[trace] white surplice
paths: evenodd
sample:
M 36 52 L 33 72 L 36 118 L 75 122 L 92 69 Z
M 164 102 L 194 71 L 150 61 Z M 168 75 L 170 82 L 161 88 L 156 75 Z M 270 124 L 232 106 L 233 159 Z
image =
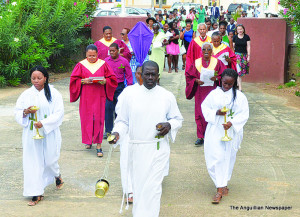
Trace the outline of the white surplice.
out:
M 174 142 L 178 130 L 181 128 L 183 119 L 177 105 L 174 95 L 160 86 L 156 86 L 149 90 L 143 85 L 133 91 L 129 91 L 122 93 L 122 107 L 118 112 L 113 132 L 119 132 L 120 136 L 119 143 L 128 133 L 130 150 L 129 157 L 129 168 L 132 172 L 133 193 L 134 197 L 133 210 L 133 216 L 140 217 L 152 217 L 159 216 L 160 206 L 160 202 L 162 191 L 162 182 L 166 172 L 166 168 L 169 162 L 170 151 L 169 138 Z M 161 122 L 169 122 L 171 126 L 171 130 L 164 138 L 156 139 L 155 137 L 157 134 L 156 125 Z M 157 151 L 157 142 L 159 142 L 159 148 Z
M 23 196 L 36 196 L 44 194 L 44 188 L 48 185 L 54 183 L 55 178 L 60 175 L 58 161 L 60 155 L 61 141 L 61 135 L 59 127 L 62 123 L 64 113 L 63 100 L 61 94 L 54 88 L 50 86 L 52 101 L 48 102 L 45 96 L 44 90 L 38 91 L 33 85 L 32 87 L 24 91 L 17 100 L 15 111 L 15 116 L 16 120 L 23 128 L 22 140 L 23 150 L 23 161 L 24 183 L 24 187 Z M 39 129 L 39 133 L 45 138 L 38 140 L 33 139 L 36 133 L 35 127 L 31 128 L 30 114 L 23 118 L 23 110 L 28 108 L 30 106 L 37 106 L 40 108 L 37 112 L 37 120 L 43 124 L 43 127 Z
M 236 100 L 232 103 L 233 95 L 232 89 L 225 92 L 219 87 L 210 93 L 203 102 L 201 106 L 204 117 L 208 123 L 205 134 L 204 143 L 204 150 L 206 163 L 209 174 L 217 188 L 226 187 L 231 177 L 236 158 L 236 154 L 239 148 L 243 138 L 243 127 L 246 123 L 249 117 L 249 108 L 246 96 L 241 92 L 237 90 L 236 93 Z M 224 120 L 224 116 L 216 115 L 217 110 L 222 108 L 225 106 L 233 111 L 233 118 L 229 117 L 230 112 L 227 112 L 227 122 L 231 121 L 232 125 L 228 132 L 228 136 L 232 138 L 232 140 L 227 142 L 220 141 L 225 134 L 223 126 Z

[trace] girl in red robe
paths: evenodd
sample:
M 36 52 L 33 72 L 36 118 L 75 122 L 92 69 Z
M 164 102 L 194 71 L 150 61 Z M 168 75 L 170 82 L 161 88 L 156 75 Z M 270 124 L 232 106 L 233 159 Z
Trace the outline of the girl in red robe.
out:
M 70 84 L 70 102 L 76 102 L 80 96 L 79 110 L 81 122 L 82 139 L 82 143 L 86 144 L 86 148 L 90 149 L 93 143 L 97 143 L 97 156 L 102 158 L 103 154 L 101 146 L 103 136 L 103 132 L 105 115 L 105 105 L 106 99 L 112 100 L 118 84 L 116 77 L 109 65 L 104 60 L 98 59 L 98 51 L 96 46 L 92 44 L 86 47 L 86 59 L 83 60 L 76 65 L 71 75 Z

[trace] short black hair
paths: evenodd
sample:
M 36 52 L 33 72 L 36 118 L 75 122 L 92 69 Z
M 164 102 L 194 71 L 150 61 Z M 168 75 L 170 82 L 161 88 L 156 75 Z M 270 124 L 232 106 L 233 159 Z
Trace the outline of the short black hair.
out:
M 96 45 L 92 44 L 88 45 L 86 48 L 86 52 L 88 52 L 88 50 L 95 50 L 98 54 L 98 50 Z
M 113 29 L 109 26 L 105 26 L 104 28 L 103 26 L 103 32 L 104 34 L 105 30 L 110 29 L 111 30 Z
M 117 49 L 118 51 L 119 47 L 117 43 L 112 43 L 109 47 L 113 48 L 111 47 L 113 47 Z
M 219 24 L 219 28 L 221 26 L 225 26 L 225 27 L 229 24 L 225 21 L 220 21 Z
M 142 66 L 142 75 L 146 66 L 149 66 L 157 68 L 157 72 L 159 72 L 159 65 L 155 62 L 151 60 L 144 62 Z

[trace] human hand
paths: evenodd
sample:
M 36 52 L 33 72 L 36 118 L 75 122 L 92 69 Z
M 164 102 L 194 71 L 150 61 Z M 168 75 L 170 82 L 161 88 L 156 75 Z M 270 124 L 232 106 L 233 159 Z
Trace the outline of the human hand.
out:
M 156 126 L 156 130 L 159 131 L 158 136 L 164 136 L 168 133 L 171 128 L 171 126 L 169 122 L 164 122 L 162 123 L 158 123 Z
M 199 86 L 200 84 L 200 86 L 204 84 L 204 82 L 199 79 L 196 79 L 195 81 Z
M 111 134 L 111 135 L 115 135 L 115 138 L 111 141 L 109 141 L 109 144 L 116 144 L 120 137 L 118 132 L 114 132 L 112 133 Z
M 227 124 L 223 124 L 224 130 L 228 130 L 232 125 L 232 123 L 230 122 L 225 123 Z
M 28 108 L 23 110 L 23 114 L 27 115 L 31 113 L 34 113 L 38 110 L 30 110 L 32 109 L 30 108 L 34 106 L 30 106 Z
M 105 78 L 102 80 L 98 82 L 102 85 L 105 85 L 106 83 L 106 79 Z
M 42 128 L 43 126 L 43 125 L 40 121 L 35 123 L 34 124 L 35 128 Z
M 225 60 L 230 64 L 231 63 L 231 59 L 227 56 L 225 56 Z
M 225 116 L 226 114 L 226 112 L 222 112 L 220 108 L 218 111 L 217 109 L 216 115 Z
M 217 76 L 216 78 L 216 76 L 212 77 L 209 79 L 212 81 L 216 81 Z

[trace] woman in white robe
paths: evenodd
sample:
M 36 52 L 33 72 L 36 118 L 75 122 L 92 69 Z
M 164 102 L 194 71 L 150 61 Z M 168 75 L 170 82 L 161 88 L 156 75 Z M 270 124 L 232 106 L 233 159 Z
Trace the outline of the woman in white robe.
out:
M 61 94 L 54 88 L 48 84 L 49 75 L 44 67 L 40 66 L 35 66 L 30 72 L 32 87 L 24 91 L 17 100 L 15 111 L 15 116 L 16 120 L 23 128 L 22 140 L 23 150 L 24 191 L 23 192 L 23 196 L 32 197 L 32 201 L 28 203 L 29 206 L 33 206 L 43 199 L 44 190 L 46 186 L 52 184 L 55 179 L 57 189 L 61 189 L 64 183 L 60 175 L 58 160 L 60 155 L 61 141 L 61 135 L 59 127 L 62 123 L 64 113 L 63 100 Z M 32 139 L 36 134 L 36 128 L 38 128 L 39 134 L 45 138 L 40 139 Z M 40 110 L 34 111 L 33 106 L 37 106 Z M 35 111 L 37 116 L 37 123 L 35 120 Z
M 249 110 L 247 98 L 243 93 L 237 90 L 237 80 L 238 76 L 237 72 L 232 69 L 225 69 L 222 74 L 222 87 L 219 87 L 210 93 L 203 102 L 201 106 L 204 117 L 208 123 L 205 134 L 204 151 L 206 163 L 209 174 L 217 189 L 217 193 L 213 198 L 212 204 L 218 204 L 223 196 L 228 194 L 228 190 L 227 186 L 232 174 L 237 152 L 243 139 L 243 127 L 246 123 L 249 117 Z M 220 140 L 225 134 L 225 129 L 228 130 L 228 135 L 233 140 L 225 142 Z M 227 113 L 221 112 L 221 109 L 225 106 L 231 110 Z M 224 124 L 224 115 L 227 115 L 227 124 Z

